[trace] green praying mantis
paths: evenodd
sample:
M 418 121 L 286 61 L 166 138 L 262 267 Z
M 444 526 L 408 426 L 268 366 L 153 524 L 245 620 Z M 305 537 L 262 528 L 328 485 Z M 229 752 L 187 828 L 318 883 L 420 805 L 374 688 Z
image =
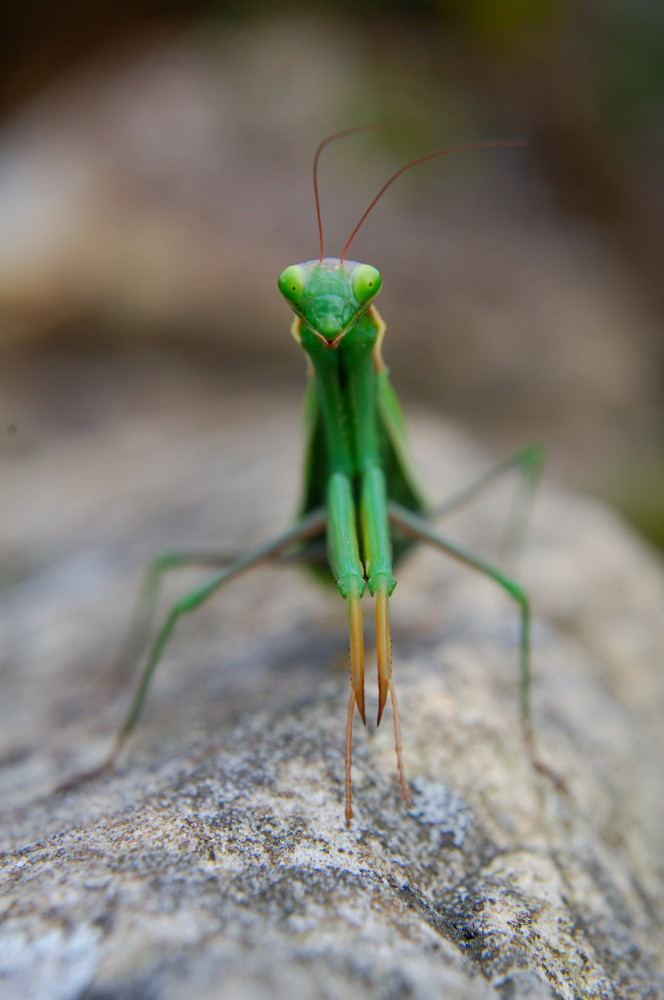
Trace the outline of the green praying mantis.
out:
M 519 468 L 532 487 L 540 471 L 541 453 L 535 446 L 523 449 L 434 512 L 424 499 L 408 446 L 403 415 L 382 356 L 385 326 L 373 304 L 381 288 L 381 273 L 371 265 L 347 260 L 348 251 L 362 224 L 389 186 L 404 172 L 428 160 L 480 147 L 522 145 L 518 142 L 475 142 L 430 153 L 405 164 L 388 179 L 354 227 L 339 258 L 325 256 L 318 186 L 318 162 L 328 143 L 364 130 L 356 127 L 330 136 L 319 145 L 313 161 L 314 194 L 320 245 L 319 258 L 287 267 L 278 278 L 278 287 L 295 314 L 291 333 L 307 356 L 309 375 L 305 404 L 306 434 L 303 493 L 297 520 L 282 534 L 223 565 L 219 557 L 188 552 L 169 552 L 160 556 L 149 566 L 134 633 L 146 631 L 163 574 L 178 567 L 220 563 L 215 574 L 173 604 L 156 634 L 125 719 L 105 766 L 110 766 L 136 723 L 154 674 L 179 618 L 194 611 L 234 578 L 265 561 L 294 556 L 335 586 L 347 603 L 350 644 L 350 686 L 345 739 L 345 821 L 348 828 L 353 815 L 351 799 L 352 732 L 355 710 L 366 725 L 362 599 L 367 589 L 375 602 L 379 724 L 389 697 L 392 706 L 397 769 L 403 799 L 410 805 L 411 795 L 404 771 L 398 707 L 392 676 L 389 601 L 396 585 L 393 570 L 414 542 L 428 543 L 491 579 L 515 601 L 520 613 L 520 701 L 525 743 L 534 766 L 557 780 L 536 756 L 530 719 L 530 604 L 526 592 L 511 576 L 444 537 L 432 525 L 432 515 L 448 514 L 464 505 L 502 472 Z M 321 551 L 327 549 L 327 565 L 321 564 Z

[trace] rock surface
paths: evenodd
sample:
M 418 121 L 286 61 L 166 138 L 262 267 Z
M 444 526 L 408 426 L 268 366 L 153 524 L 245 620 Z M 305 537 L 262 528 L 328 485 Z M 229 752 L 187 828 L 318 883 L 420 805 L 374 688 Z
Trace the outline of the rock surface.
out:
M 448 1000 L 663 997 L 663 712 L 664 576 L 661 565 L 601 507 L 544 488 L 538 500 L 522 569 L 534 601 L 535 717 L 542 755 L 568 782 L 567 797 L 534 772 L 523 754 L 518 719 L 516 611 L 494 586 L 431 552 L 419 552 L 400 570 L 393 602 L 394 664 L 413 807 L 408 811 L 398 794 L 389 717 L 377 732 L 356 725 L 353 776 L 355 816 L 350 831 L 343 823 L 343 733 L 347 695 L 345 609 L 341 602 L 292 569 L 268 568 L 247 576 L 181 625 L 151 691 L 144 718 L 113 773 L 63 794 L 52 791 L 60 780 L 101 760 L 127 702 L 129 682 L 107 669 L 133 600 L 139 568 L 151 552 L 168 545 L 235 550 L 287 525 L 297 483 L 297 402 L 246 394 L 229 385 L 218 396 L 161 410 L 157 394 L 94 436 L 69 437 L 7 458 L 0 537 L 5 578 L 2 644 L 2 860 L 0 996 L 21 1000 L 128 997 L 277 998 L 444 997 Z M 414 442 L 432 497 L 468 481 L 484 467 L 484 459 L 456 428 L 423 419 L 412 423 Z M 450 525 L 450 532 L 489 553 L 508 498 L 501 491 Z M 188 573 L 166 589 L 175 595 L 196 576 Z M 368 684 L 369 716 L 375 717 L 376 697 Z

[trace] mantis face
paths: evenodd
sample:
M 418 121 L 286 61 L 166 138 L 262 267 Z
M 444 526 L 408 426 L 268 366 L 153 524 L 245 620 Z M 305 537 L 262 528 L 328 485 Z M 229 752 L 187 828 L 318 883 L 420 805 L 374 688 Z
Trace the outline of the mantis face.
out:
M 323 258 L 289 266 L 281 274 L 278 280 L 279 289 L 297 315 L 325 346 L 335 349 L 345 335 L 368 309 L 381 288 L 382 280 L 379 271 L 371 265 L 336 258 Z

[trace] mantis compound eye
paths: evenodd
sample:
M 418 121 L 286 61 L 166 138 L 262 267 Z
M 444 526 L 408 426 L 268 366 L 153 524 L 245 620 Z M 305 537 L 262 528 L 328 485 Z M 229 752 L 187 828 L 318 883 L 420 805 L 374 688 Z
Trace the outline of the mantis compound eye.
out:
M 364 305 L 376 296 L 380 290 L 382 282 L 381 276 L 378 270 L 371 265 L 363 264 L 358 267 L 353 276 L 353 293 L 359 305 Z
M 282 294 L 292 306 L 298 306 L 301 302 L 303 296 L 305 284 L 303 270 L 300 265 L 291 265 L 284 270 L 280 275 L 278 279 L 278 287 Z

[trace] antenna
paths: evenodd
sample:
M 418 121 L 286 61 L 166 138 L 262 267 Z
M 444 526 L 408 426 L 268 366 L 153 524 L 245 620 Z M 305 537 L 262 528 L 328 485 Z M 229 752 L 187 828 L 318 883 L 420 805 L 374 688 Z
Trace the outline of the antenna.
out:
M 319 240 L 320 252 L 320 262 L 324 257 L 324 243 L 321 216 L 318 183 L 318 165 L 320 156 L 325 147 L 334 141 L 359 133 L 378 128 L 385 127 L 378 123 L 359 126 L 340 131 L 329 136 L 322 141 L 317 148 L 314 156 L 313 165 L 313 184 Z
M 435 151 L 417 158 L 405 164 L 389 177 L 370 203 L 353 230 L 344 247 L 339 261 L 343 263 L 352 242 L 369 214 L 386 191 L 399 176 L 411 168 L 429 160 L 458 152 L 481 148 L 526 146 L 526 140 L 486 140 L 472 142 Z M 350 132 L 333 136 L 319 147 L 318 153 L 326 142 Z M 322 233 L 321 235 L 321 261 L 322 259 Z M 360 131 L 358 129 L 349 131 Z

